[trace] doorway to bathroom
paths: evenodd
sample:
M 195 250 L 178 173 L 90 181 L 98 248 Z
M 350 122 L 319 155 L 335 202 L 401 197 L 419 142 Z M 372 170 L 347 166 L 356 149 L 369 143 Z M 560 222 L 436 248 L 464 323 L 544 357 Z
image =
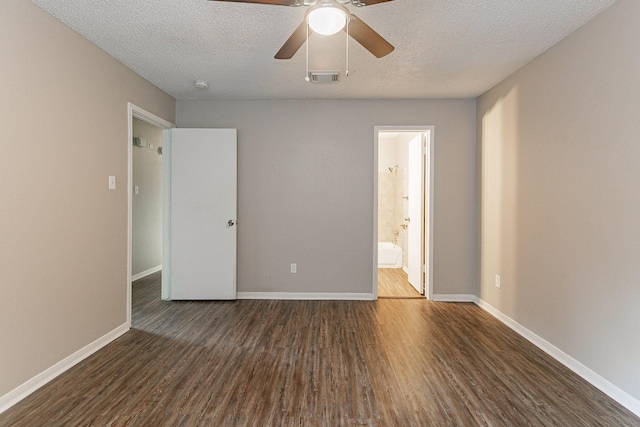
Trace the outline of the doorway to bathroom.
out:
M 375 128 L 375 155 L 374 252 L 374 295 L 378 298 L 431 298 L 433 205 L 432 201 L 433 147 L 433 136 L 434 130 L 432 126 L 409 126 L 395 127 L 380 126 Z

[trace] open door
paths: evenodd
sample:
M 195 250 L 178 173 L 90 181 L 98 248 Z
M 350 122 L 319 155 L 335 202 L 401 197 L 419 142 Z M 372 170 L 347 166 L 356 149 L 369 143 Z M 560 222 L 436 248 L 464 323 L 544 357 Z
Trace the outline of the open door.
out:
M 423 244 L 424 238 L 424 214 L 423 210 L 424 204 L 424 158 L 423 147 L 424 133 L 419 133 L 409 142 L 408 153 L 408 163 L 409 167 L 408 182 L 408 192 L 407 227 L 406 231 L 407 241 L 407 258 L 408 256 L 407 269 L 408 281 L 420 294 L 424 294 L 424 276 L 423 272 L 424 260 Z
M 166 132 L 164 155 L 168 157 L 168 176 L 164 183 L 165 213 L 165 250 L 163 288 L 168 291 L 168 300 L 236 300 L 236 246 L 237 178 L 237 129 L 173 129 Z

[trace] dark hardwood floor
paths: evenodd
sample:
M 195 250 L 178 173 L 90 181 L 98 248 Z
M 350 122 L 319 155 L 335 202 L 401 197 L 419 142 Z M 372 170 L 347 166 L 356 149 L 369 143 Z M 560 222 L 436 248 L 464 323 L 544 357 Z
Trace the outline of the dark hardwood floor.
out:
M 425 298 L 409 283 L 407 275 L 402 268 L 378 268 L 378 298 Z
M 0 416 L 0 426 L 458 426 L 640 426 L 639 419 L 473 304 L 432 303 L 424 299 L 391 299 L 376 301 L 299 301 L 161 302 L 158 274 L 134 283 L 134 329 L 60 376 Z

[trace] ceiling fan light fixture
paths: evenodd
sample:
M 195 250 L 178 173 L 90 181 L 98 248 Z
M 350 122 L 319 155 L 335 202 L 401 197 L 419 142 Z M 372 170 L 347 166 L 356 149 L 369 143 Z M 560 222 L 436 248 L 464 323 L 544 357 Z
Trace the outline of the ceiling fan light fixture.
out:
M 349 17 L 348 11 L 342 6 L 329 2 L 323 2 L 310 9 L 306 17 L 307 22 L 310 28 L 316 33 L 322 35 L 332 35 L 342 30 L 345 26 Z

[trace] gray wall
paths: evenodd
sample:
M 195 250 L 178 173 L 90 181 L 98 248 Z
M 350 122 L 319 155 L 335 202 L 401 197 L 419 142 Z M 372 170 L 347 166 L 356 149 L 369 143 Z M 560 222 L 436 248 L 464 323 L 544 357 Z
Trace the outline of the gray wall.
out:
M 133 147 L 133 185 L 138 187 L 140 193 L 132 195 L 132 276 L 156 268 L 162 264 L 162 156 L 158 154 L 157 149 L 162 146 L 162 130 L 138 119 L 134 119 L 132 128 L 134 137 L 146 138 L 149 147 Z
M 636 398 L 640 400 L 640 310 L 638 306 L 640 299 L 640 197 L 638 173 L 640 164 L 640 83 L 640 51 L 637 47 L 640 36 L 640 1 L 621 0 L 540 57 L 478 99 L 478 135 L 482 153 L 482 224 L 480 296 L 490 304 Z M 502 289 L 494 287 L 494 274 L 502 275 Z
M 3 296 L 0 308 L 0 397 L 92 342 L 126 323 L 127 269 L 127 157 L 128 150 L 127 105 L 129 101 L 170 121 L 174 120 L 175 104 L 173 99 L 150 84 L 79 35 L 28 1 L 22 0 L 3 0 L 0 16 L 0 91 L 2 95 L 0 137 L 0 280 Z M 117 176 L 117 190 L 107 190 L 108 175 Z
M 373 187 L 377 166 L 374 162 L 374 125 L 435 125 L 434 288 L 435 294 L 473 294 L 475 279 L 475 159 L 476 155 L 475 126 L 475 100 L 281 100 L 277 101 L 177 101 L 177 127 L 229 127 L 238 129 L 238 292 L 324 292 L 371 293 L 373 278 Z M 298 263 L 298 274 L 289 274 L 289 263 Z

